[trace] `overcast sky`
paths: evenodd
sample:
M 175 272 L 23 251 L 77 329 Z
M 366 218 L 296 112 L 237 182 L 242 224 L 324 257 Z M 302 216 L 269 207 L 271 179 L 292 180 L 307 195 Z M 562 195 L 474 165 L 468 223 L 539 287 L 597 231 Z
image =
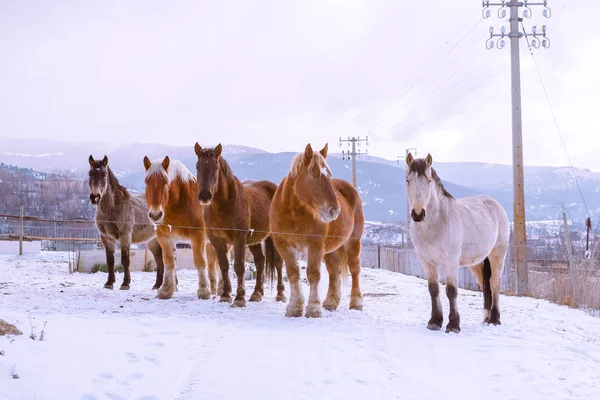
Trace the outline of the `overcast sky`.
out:
M 53 137 L 62 139 L 127 142 L 136 141 L 176 144 L 243 144 L 271 151 L 301 151 L 308 141 L 319 148 L 327 141 L 336 152 L 338 136 L 370 134 L 370 153 L 393 160 L 408 147 L 418 147 L 418 156 L 430 152 L 435 160 L 511 163 L 510 53 L 508 44 L 503 50 L 485 50 L 485 40 L 490 24 L 498 30 L 509 23 L 496 17 L 481 19 L 481 0 L 431 0 L 426 2 L 389 0 L 203 1 L 56 1 L 0 0 L 0 137 Z M 600 102 L 597 97 L 600 92 L 600 33 L 596 30 L 600 1 L 582 0 L 550 0 L 553 13 L 550 19 L 541 18 L 542 7 L 532 7 L 534 18 L 523 21 L 528 32 L 533 24 L 547 24 L 552 47 L 534 52 L 569 153 L 574 165 L 600 171 Z M 567 165 L 567 159 L 524 38 L 521 42 L 524 156 L 527 165 Z

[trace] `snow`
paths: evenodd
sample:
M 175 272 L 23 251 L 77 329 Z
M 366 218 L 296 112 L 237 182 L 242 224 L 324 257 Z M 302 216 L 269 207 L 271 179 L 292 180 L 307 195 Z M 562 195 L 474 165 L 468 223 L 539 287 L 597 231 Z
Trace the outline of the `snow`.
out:
M 600 388 L 600 320 L 581 311 L 535 299 L 501 296 L 502 326 L 481 325 L 482 294 L 459 289 L 458 303 L 462 330 L 458 335 L 428 331 L 425 326 L 430 314 L 430 299 L 424 280 L 386 271 L 362 269 L 362 288 L 365 299 L 364 311 L 349 311 L 348 289 L 337 312 L 324 311 L 322 319 L 284 318 L 285 304 L 274 302 L 275 292 L 267 285 L 264 301 L 237 310 L 215 300 L 204 301 L 196 299 L 197 273 L 192 270 L 179 270 L 179 290 L 171 300 L 158 300 L 150 289 L 154 281 L 154 273 L 133 272 L 131 291 L 109 291 L 102 288 L 107 274 L 68 274 L 68 253 L 43 252 L 37 255 L 0 256 L 0 317 L 17 325 L 25 334 L 0 340 L 0 399 L 282 399 L 342 399 L 365 398 L 398 399 L 434 398 L 439 399 L 536 399 L 597 398 Z M 31 317 L 39 335 L 46 320 L 44 341 L 29 339 Z M 324 300 L 327 276 L 323 267 L 321 291 Z M 447 323 L 447 298 L 442 296 Z M 9 376 L 13 366 L 20 379 Z M 308 298 L 308 286 L 303 282 L 304 295 Z M 251 281 L 247 281 L 247 293 L 251 294 Z

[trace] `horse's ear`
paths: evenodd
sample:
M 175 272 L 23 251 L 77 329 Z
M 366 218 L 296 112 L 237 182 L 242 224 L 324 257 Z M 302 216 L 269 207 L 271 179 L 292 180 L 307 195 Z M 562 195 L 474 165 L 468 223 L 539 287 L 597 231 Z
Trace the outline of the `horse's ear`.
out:
M 323 149 L 320 150 L 321 155 L 325 158 L 327 157 L 328 147 L 328 143 L 326 143 Z
M 214 151 L 216 159 L 217 158 L 221 156 L 222 152 L 222 145 L 220 143 L 215 147 Z
M 166 172 L 167 170 L 168 172 L 168 168 L 170 164 L 170 160 L 168 156 L 165 156 L 165 157 L 162 162 L 162 166 Z
M 89 158 L 89 163 L 90 167 L 93 167 L 94 165 L 94 159 L 92 155 L 90 155 Z
M 195 152 L 198 157 L 200 157 L 202 150 L 202 149 L 198 142 L 196 142 L 194 148 Z
M 313 154 L 313 150 L 309 142 L 306 147 L 304 153 L 304 157 L 307 162 L 309 162 L 312 160 Z
M 432 157 L 428 152 L 427 158 L 426 156 L 426 161 L 429 167 L 430 166 L 432 165 Z
M 409 152 L 408 156 L 406 158 L 406 162 L 409 167 L 410 167 L 414 159 L 412 155 L 413 154 Z
M 143 160 L 144 166 L 146 171 L 150 168 L 152 163 L 151 163 L 150 159 L 146 156 L 145 155 Z
M 102 162 L 105 168 L 108 164 L 108 159 L 106 155 L 105 155 L 102 161 Z

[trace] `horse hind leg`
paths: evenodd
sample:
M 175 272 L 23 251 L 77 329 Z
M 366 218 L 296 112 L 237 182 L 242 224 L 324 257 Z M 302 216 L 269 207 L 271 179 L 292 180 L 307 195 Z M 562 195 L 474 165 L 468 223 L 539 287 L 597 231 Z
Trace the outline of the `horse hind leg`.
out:
M 122 284 L 120 287 L 120 290 L 129 290 L 131 281 L 130 268 L 130 255 L 131 239 L 129 236 L 121 237 L 120 243 L 121 251 L 121 263 L 124 269 L 124 276 Z
M 162 255 L 162 249 L 159 244 L 157 239 L 155 238 L 149 242 L 147 246 L 148 250 L 152 253 L 157 267 L 156 272 L 156 280 L 152 290 L 158 290 L 163 283 L 164 271 L 164 265 Z
M 349 272 L 351 274 L 352 282 L 352 286 L 350 296 L 350 303 L 349 308 L 352 310 L 363 310 L 363 298 L 360 287 L 360 268 L 361 270 L 360 262 L 361 244 L 359 240 L 353 240 L 340 249 L 342 254 L 341 263 L 342 282 L 345 282 Z
M 261 243 L 257 243 L 259 244 L 252 245 L 248 247 L 253 256 L 253 258 L 256 268 L 257 273 L 255 287 L 254 291 L 250 297 L 248 301 L 255 302 L 260 302 L 264 295 L 264 279 L 265 257 L 263 253 Z
M 499 300 L 499 296 L 501 285 L 502 272 L 503 272 L 506 253 L 506 249 L 494 249 L 489 257 L 490 275 L 489 281 L 490 305 L 489 318 L 485 321 L 490 324 L 497 325 L 501 325 L 500 319 Z
M 215 251 L 213 246 L 208 242 L 205 245 L 206 256 L 207 260 L 210 285 L 212 295 L 217 295 L 218 289 L 218 269 L 219 271 L 218 264 L 218 258 Z
M 286 302 L 287 299 L 284 293 L 285 291 L 285 286 L 283 280 L 283 259 L 277 250 L 275 253 L 275 266 L 277 273 L 277 289 L 276 302 Z
M 483 293 L 484 303 L 483 318 L 483 322 L 487 322 L 489 316 L 491 305 L 491 298 L 490 281 L 491 271 L 490 267 L 489 258 L 486 258 L 483 263 L 473 266 L 469 267 L 469 268 L 475 276 L 477 280 L 479 286 Z

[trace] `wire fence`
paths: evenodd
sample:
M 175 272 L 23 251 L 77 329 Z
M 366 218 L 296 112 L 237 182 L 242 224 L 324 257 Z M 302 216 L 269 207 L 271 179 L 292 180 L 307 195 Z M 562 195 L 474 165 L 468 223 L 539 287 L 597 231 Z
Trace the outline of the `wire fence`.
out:
M 557 231 L 551 234 L 533 234 L 528 236 L 527 246 L 528 262 L 529 294 L 534 297 L 582 308 L 600 310 L 600 250 L 596 244 L 600 242 L 597 236 L 592 237 L 590 258 L 584 257 L 585 243 L 581 241 L 581 235 L 568 233 L 573 240 L 566 240 L 565 232 Z M 94 220 L 62 220 L 44 219 L 24 215 L 22 229 L 24 241 L 41 241 L 41 249 L 47 251 L 65 251 L 74 252 L 103 249 Z M 417 259 L 415 250 L 402 241 L 401 245 L 373 245 L 372 241 L 364 240 L 361 256 L 361 265 L 365 268 L 376 268 L 418 277 L 425 279 L 425 274 Z M 21 216 L 9 215 L 0 215 L 0 240 L 17 241 L 21 238 Z M 516 278 L 513 257 L 512 239 L 503 273 L 501 291 L 505 294 L 514 294 Z M 460 268 L 458 276 L 458 286 L 463 289 L 480 291 L 477 281 L 468 268 Z M 438 268 L 441 283 L 445 282 L 444 268 Z M 145 249 L 144 243 L 131 246 L 135 249 Z M 574 256 L 569 257 L 568 242 L 573 248 Z

